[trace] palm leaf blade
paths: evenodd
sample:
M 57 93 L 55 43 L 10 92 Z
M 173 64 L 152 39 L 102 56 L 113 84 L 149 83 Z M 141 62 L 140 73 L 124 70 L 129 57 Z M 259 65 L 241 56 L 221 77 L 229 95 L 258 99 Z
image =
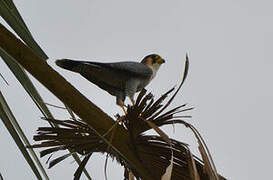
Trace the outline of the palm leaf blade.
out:
M 42 180 L 42 178 L 36 166 L 26 149 L 25 146 L 16 130 L 13 125 L 12 122 L 10 115 L 10 110 L 1 92 L 0 93 L 0 118 L 6 127 L 10 134 L 13 138 L 17 146 L 21 152 L 31 168 L 34 174 L 36 175 L 37 179 L 41 179 Z M 39 164 L 45 178 L 48 179 L 48 178 L 40 163 L 37 164 Z M 38 158 L 35 159 L 38 160 Z

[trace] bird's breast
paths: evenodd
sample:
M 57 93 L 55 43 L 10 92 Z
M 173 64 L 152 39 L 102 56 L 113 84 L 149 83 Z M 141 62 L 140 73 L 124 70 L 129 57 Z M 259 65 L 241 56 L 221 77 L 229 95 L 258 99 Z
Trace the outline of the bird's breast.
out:
M 137 88 L 137 91 L 140 91 L 150 83 L 151 79 L 143 79 L 139 84 Z

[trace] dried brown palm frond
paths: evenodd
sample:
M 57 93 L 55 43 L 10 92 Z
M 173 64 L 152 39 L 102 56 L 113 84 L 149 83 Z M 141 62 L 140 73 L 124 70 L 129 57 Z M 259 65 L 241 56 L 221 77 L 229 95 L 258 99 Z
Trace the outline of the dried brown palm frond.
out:
M 217 173 L 207 148 L 202 138 L 196 129 L 191 125 L 182 120 L 191 116 L 182 116 L 178 114 L 193 109 L 188 107 L 184 104 L 167 111 L 166 110 L 180 89 L 187 75 L 188 61 L 186 61 L 186 66 L 183 80 L 179 87 L 167 103 L 163 104 L 168 95 L 174 91 L 174 87 L 156 100 L 150 92 L 148 95 L 146 90 L 142 90 L 138 96 L 134 106 L 129 106 L 127 115 L 117 118 L 123 120 L 121 125 L 125 127 L 130 135 L 130 147 L 145 169 L 149 170 L 150 176 L 154 179 L 160 179 L 173 158 L 172 180 L 206 179 L 225 179 L 217 174 Z M 30 146 L 32 148 L 47 148 L 40 152 L 41 157 L 51 154 L 58 151 L 69 149 L 70 153 L 49 161 L 49 169 L 68 157 L 73 153 L 77 153 L 84 156 L 83 161 L 74 174 L 74 179 L 79 179 L 83 169 L 91 156 L 94 152 L 106 153 L 117 160 L 125 168 L 124 179 L 129 180 L 129 172 L 132 172 L 137 179 L 141 179 L 134 168 L 130 167 L 126 160 L 116 152 L 83 121 L 79 120 L 63 120 L 49 119 L 43 118 L 52 123 L 58 124 L 60 128 L 52 127 L 44 127 L 38 128 L 38 134 L 34 136 L 34 141 L 40 141 L 41 143 Z M 148 122 L 151 122 L 158 127 L 171 124 L 182 124 L 191 129 L 198 140 L 200 152 L 204 161 L 192 155 L 187 144 L 168 138 L 168 142 L 164 137 L 153 135 L 145 135 L 145 131 L 152 129 Z M 108 131 L 114 135 L 114 128 Z M 118 127 L 120 124 L 116 124 Z

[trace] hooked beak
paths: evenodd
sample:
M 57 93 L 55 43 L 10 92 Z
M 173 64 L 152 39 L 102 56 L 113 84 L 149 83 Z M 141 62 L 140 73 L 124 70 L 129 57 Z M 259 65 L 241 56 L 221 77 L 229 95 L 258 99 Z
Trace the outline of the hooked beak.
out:
M 158 64 L 161 64 L 165 63 L 165 60 L 161 58 L 161 59 L 158 60 Z

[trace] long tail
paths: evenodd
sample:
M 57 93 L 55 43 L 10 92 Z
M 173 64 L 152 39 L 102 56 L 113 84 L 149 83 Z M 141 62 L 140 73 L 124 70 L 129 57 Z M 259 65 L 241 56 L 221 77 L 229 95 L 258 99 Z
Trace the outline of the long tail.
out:
M 75 72 L 79 72 L 80 71 L 82 62 L 81 61 L 77 61 L 66 59 L 60 59 L 55 61 L 56 65 L 57 65 L 62 68 Z

